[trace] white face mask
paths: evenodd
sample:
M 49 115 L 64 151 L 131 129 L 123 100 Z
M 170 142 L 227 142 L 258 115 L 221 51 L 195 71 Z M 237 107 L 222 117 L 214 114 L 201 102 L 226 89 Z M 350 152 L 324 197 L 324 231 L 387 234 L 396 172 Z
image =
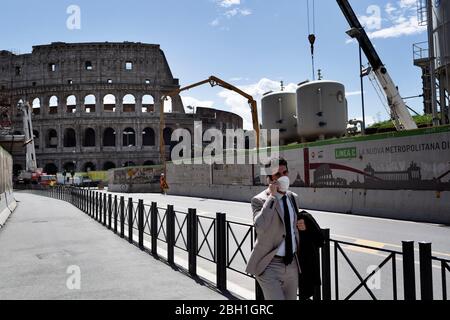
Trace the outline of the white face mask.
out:
M 289 189 L 290 184 L 290 180 L 288 176 L 283 176 L 277 180 L 279 185 L 279 191 L 284 193 L 285 191 L 286 193 Z

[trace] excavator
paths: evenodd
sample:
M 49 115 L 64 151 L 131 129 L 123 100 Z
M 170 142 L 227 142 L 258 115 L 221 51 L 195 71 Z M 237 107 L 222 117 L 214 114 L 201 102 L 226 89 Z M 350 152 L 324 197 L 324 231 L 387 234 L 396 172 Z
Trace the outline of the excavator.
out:
M 248 94 L 236 87 L 214 76 L 210 76 L 209 78 L 204 80 L 172 91 L 166 94 L 161 97 L 160 120 L 160 153 L 161 161 L 164 167 L 164 172 L 166 169 L 166 158 L 165 143 L 164 139 L 163 132 L 165 126 L 164 109 L 164 102 L 168 97 L 172 97 L 178 95 L 182 92 L 209 83 L 212 87 L 219 86 L 224 88 L 235 92 L 246 98 L 251 108 L 252 116 L 252 120 L 253 126 L 256 136 L 256 145 L 257 151 L 259 148 L 260 130 L 257 107 L 257 103 L 252 96 Z

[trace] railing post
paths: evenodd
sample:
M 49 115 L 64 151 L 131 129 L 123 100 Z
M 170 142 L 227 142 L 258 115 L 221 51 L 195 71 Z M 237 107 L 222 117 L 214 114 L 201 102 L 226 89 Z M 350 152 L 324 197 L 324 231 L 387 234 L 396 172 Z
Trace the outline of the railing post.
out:
M 223 213 L 216 213 L 216 245 L 215 243 L 216 250 L 216 273 L 217 278 L 216 280 L 218 290 L 227 291 L 227 266 L 226 247 L 227 243 L 226 234 L 226 215 Z
M 87 213 L 88 209 L 88 194 L 87 190 L 83 190 L 83 204 L 84 212 Z
M 124 238 L 124 233 L 125 225 L 124 218 L 125 220 L 125 215 L 124 210 L 125 212 L 124 196 L 121 196 L 120 199 L 120 234 L 121 238 Z
M 90 210 L 89 214 L 92 218 L 94 214 L 94 199 L 93 195 L 94 193 L 93 191 L 89 191 L 90 197 L 90 207 L 89 211 Z
M 404 296 L 405 300 L 416 300 L 415 274 L 414 248 L 414 241 L 402 241 L 403 261 L 403 270 L 404 292 Z
M 103 226 L 105 226 L 106 228 L 107 222 L 107 209 L 108 211 L 107 202 L 107 194 L 104 194 L 103 199 Z
M 131 197 L 129 197 L 128 202 L 128 239 L 129 243 L 133 244 L 133 206 L 133 202 Z
M 188 246 L 189 262 L 189 272 L 191 276 L 197 276 L 197 261 L 198 239 L 198 235 L 197 216 L 196 209 L 189 208 L 188 213 L 187 237 Z
M 114 198 L 114 233 L 117 234 L 117 224 L 118 212 L 118 208 L 117 203 L 118 205 L 117 199 L 117 195 L 115 195 Z
M 100 193 L 96 192 L 95 203 L 95 218 L 98 222 L 99 205 L 99 194 Z
M 111 230 L 112 224 L 112 196 L 110 193 L 108 196 L 108 229 Z
M 433 286 L 432 263 L 432 254 L 431 243 L 421 242 L 419 244 L 420 273 L 421 300 L 433 300 Z
M 102 223 L 103 215 L 103 193 L 100 193 L 99 198 L 99 221 L 100 225 Z
M 138 206 L 138 238 L 139 248 L 142 250 L 144 250 L 144 203 L 142 199 L 139 199 Z
M 173 265 L 174 263 L 174 257 L 175 235 L 175 214 L 174 210 L 173 205 L 169 205 L 167 206 L 166 217 L 166 225 L 167 247 L 167 259 L 169 264 Z
M 157 256 L 157 247 L 158 227 L 157 223 L 158 219 L 157 218 L 158 214 L 157 203 L 152 201 L 151 206 L 151 251 L 152 255 Z
M 330 244 L 330 229 L 323 229 L 322 232 L 325 241 L 324 245 L 321 250 L 321 254 L 322 276 L 322 300 L 331 300 L 331 267 Z

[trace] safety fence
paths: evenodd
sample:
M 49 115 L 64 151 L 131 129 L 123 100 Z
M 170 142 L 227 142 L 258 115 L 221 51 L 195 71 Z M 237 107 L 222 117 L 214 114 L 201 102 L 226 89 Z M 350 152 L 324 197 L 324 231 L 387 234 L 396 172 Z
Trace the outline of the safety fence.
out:
M 198 215 L 196 209 L 190 209 L 186 212 L 176 211 L 173 205 L 159 207 L 157 203 L 145 204 L 142 199 L 137 200 L 99 191 L 70 187 L 57 186 L 52 188 L 35 187 L 32 192 L 41 195 L 69 202 L 122 238 L 159 259 L 165 260 L 168 264 L 179 267 L 175 262 L 175 250 L 179 251 L 188 261 L 186 271 L 194 278 L 199 276 L 197 266 L 200 259 L 215 265 L 215 286 L 219 291 L 228 292 L 228 275 L 233 272 L 252 280 L 254 293 L 257 300 L 265 299 L 254 277 L 245 273 L 245 267 L 256 240 L 255 228 L 251 225 L 226 220 L 226 214 L 219 212 L 213 217 Z M 447 274 L 450 270 L 450 260 L 439 258 L 432 255 L 431 243 L 419 242 L 419 274 L 415 269 L 415 243 L 411 241 L 402 241 L 401 251 L 392 250 L 355 243 L 331 239 L 329 229 L 322 229 L 326 244 L 320 249 L 320 269 L 322 284 L 314 289 L 313 300 L 338 300 L 363 299 L 362 291 L 372 300 L 416 300 L 418 291 L 422 300 L 447 299 Z M 369 270 L 361 268 L 360 253 L 369 253 L 382 257 L 381 263 L 373 265 Z M 439 268 L 438 276 L 441 281 L 434 282 L 433 268 Z M 381 282 L 379 276 L 384 269 L 389 269 L 386 275 Z M 398 261 L 402 261 L 401 266 L 396 265 Z M 381 286 L 385 289 L 380 295 Z M 158 251 L 165 251 L 164 255 Z

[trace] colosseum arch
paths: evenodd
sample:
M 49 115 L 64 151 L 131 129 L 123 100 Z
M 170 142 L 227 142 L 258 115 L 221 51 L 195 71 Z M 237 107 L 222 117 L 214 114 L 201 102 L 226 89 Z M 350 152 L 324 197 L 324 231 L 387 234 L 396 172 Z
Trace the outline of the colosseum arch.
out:
M 113 162 L 109 161 L 108 161 L 104 163 L 103 166 L 103 170 L 105 171 L 116 168 L 116 166 Z
M 46 134 L 46 148 L 57 148 L 58 146 L 58 134 L 56 130 L 54 129 L 49 129 Z
M 40 115 L 41 113 L 41 102 L 39 98 L 35 98 L 32 103 L 32 113 L 35 115 Z
M 88 128 L 84 130 L 83 139 L 83 147 L 95 147 L 96 145 L 96 133 L 94 129 L 92 128 Z
M 116 137 L 117 133 L 116 132 L 113 128 L 108 128 L 104 130 L 103 135 L 103 146 L 106 147 L 115 147 L 116 145 Z
M 88 94 L 84 99 L 84 112 L 89 113 L 95 113 L 96 111 L 96 99 L 95 95 L 91 94 Z
M 147 94 L 142 97 L 142 113 L 148 113 L 155 112 L 155 106 L 154 99 L 152 95 Z
M 172 113 L 173 111 L 173 99 L 170 97 L 166 97 L 164 101 L 164 113 Z
M 146 161 L 143 163 L 143 166 L 151 166 L 155 165 L 154 161 L 150 160 Z
M 66 102 L 66 112 L 69 113 L 75 113 L 76 111 L 76 109 L 77 99 L 75 95 L 71 95 L 67 97 Z
M 125 129 L 122 134 L 123 139 L 122 144 L 125 147 L 132 146 L 136 146 L 136 133 L 134 129 L 129 127 Z
M 72 171 L 76 171 L 76 165 L 74 161 L 69 161 L 65 163 L 64 162 L 63 169 L 68 173 L 70 173 Z
M 76 138 L 76 133 L 74 129 L 72 128 L 68 128 L 64 130 L 64 134 L 63 145 L 65 148 L 71 148 L 76 147 L 77 143 Z
M 135 162 L 131 161 L 126 161 L 123 165 L 123 167 L 132 167 L 136 166 Z
M 103 108 L 104 112 L 115 112 L 116 110 L 116 98 L 115 96 L 111 94 L 108 94 L 104 96 L 103 101 Z
M 143 146 L 155 146 L 155 133 L 153 129 L 149 127 L 148 127 L 143 130 L 142 135 Z
M 58 108 L 59 104 L 58 101 L 58 97 L 56 96 L 51 96 L 49 100 L 49 114 L 57 114 L 58 112 Z
M 131 94 L 128 94 L 124 96 L 122 101 L 123 103 L 123 112 L 135 112 L 136 104 L 136 100 L 135 96 Z
M 13 176 L 15 177 L 19 176 L 20 172 L 23 171 L 23 168 L 21 164 L 14 164 L 13 167 Z
M 96 171 L 96 165 L 91 162 L 86 162 L 83 166 L 83 172 Z
M 44 167 L 44 172 L 51 175 L 56 175 L 58 172 L 58 167 L 53 163 L 47 163 Z
M 34 142 L 36 150 L 37 149 L 39 149 L 40 143 L 40 134 L 38 130 L 33 130 Z
M 163 130 L 163 135 L 165 144 L 166 146 L 171 145 L 171 137 L 174 129 L 167 127 Z

